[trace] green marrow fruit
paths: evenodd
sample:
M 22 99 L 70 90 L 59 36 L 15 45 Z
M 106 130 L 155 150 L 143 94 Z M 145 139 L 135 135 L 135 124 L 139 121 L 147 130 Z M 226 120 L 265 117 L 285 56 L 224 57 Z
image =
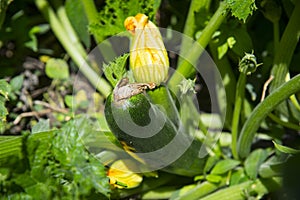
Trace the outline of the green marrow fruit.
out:
M 167 108 L 165 104 L 156 105 L 151 102 L 151 98 L 144 90 L 152 86 L 145 84 L 118 84 L 111 95 L 108 96 L 105 106 L 105 116 L 108 124 L 112 132 L 120 142 L 130 147 L 138 157 L 142 159 L 148 166 L 166 171 L 175 174 L 187 176 L 194 176 L 202 173 L 207 158 L 201 158 L 198 157 L 202 143 L 189 137 L 188 134 L 184 133 L 183 128 L 177 128 L 167 114 L 161 110 L 161 107 Z M 156 89 L 161 92 L 163 85 L 151 91 L 152 94 Z M 151 96 L 154 97 L 153 93 Z

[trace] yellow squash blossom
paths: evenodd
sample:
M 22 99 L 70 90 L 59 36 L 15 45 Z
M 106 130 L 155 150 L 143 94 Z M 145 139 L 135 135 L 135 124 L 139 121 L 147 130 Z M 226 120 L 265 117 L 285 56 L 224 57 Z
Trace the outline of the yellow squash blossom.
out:
M 110 180 L 110 184 L 118 188 L 124 188 L 128 189 L 136 187 L 141 183 L 143 179 L 142 175 L 132 172 L 129 168 L 136 164 L 134 164 L 134 163 L 129 160 L 117 160 L 111 165 L 108 171 L 107 176 L 108 176 Z M 131 165 L 132 166 L 129 166 L 127 165 Z
M 134 76 L 136 82 L 145 83 L 154 83 L 158 85 L 162 82 L 166 81 L 168 75 L 169 63 L 167 52 L 163 43 L 162 37 L 160 33 L 158 28 L 148 18 L 145 14 L 137 14 L 135 17 L 131 16 L 127 18 L 124 23 L 125 28 L 130 32 L 133 36 L 130 49 L 130 66 Z

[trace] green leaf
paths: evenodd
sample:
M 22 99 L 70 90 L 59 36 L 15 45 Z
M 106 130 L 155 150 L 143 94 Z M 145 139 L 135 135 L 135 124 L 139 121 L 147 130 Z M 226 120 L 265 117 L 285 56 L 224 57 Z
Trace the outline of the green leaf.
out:
M 83 143 L 82 144 L 81 136 L 85 134 L 93 134 L 96 130 L 96 126 L 89 120 L 84 118 L 80 118 L 72 121 L 65 126 L 61 129 L 60 133 L 56 136 L 53 142 L 53 155 L 55 155 L 56 159 L 60 161 L 61 165 L 65 167 L 73 166 L 72 170 L 67 168 L 73 174 L 75 183 L 79 183 L 78 189 L 81 193 L 85 194 L 89 192 L 93 187 L 97 191 L 103 194 L 108 195 L 109 190 L 108 179 L 106 176 L 105 168 L 96 158 L 88 154 Z
M 28 139 L 26 143 L 26 146 L 28 154 L 28 158 L 31 169 L 30 173 L 33 178 L 41 182 L 46 182 L 48 177 L 49 169 L 49 167 L 47 167 L 47 163 L 49 162 L 48 157 L 50 150 L 51 144 L 53 140 L 54 135 L 55 135 L 53 131 L 48 131 L 50 132 L 40 132 L 33 134 L 29 135 Z
M 222 176 L 210 174 L 206 176 L 206 180 L 212 183 L 218 183 L 222 180 Z
M 229 49 L 234 52 L 237 56 L 242 57 L 245 55 L 245 52 L 250 52 L 254 49 L 253 48 L 252 40 L 248 32 L 247 27 L 246 25 L 242 25 L 236 21 L 230 21 L 228 22 L 223 24 L 220 28 L 221 34 L 216 38 L 219 40 L 216 40 L 218 47 L 218 54 L 219 60 L 222 56 L 223 55 L 219 53 L 221 53 L 225 54 L 227 52 L 222 52 L 221 50 L 222 46 L 227 44 L 229 51 Z M 226 47 L 223 47 L 225 51 L 226 50 L 228 50 L 224 48 Z
M 117 86 L 116 85 L 121 78 L 122 78 L 126 71 L 126 63 L 127 59 L 129 56 L 129 54 L 128 53 L 121 56 L 117 57 L 114 61 L 109 63 L 108 65 L 104 64 L 103 66 L 103 70 L 106 77 L 113 86 Z
M 252 182 L 248 181 L 243 183 L 222 189 L 219 190 L 213 193 L 208 195 L 201 199 L 208 200 L 214 200 L 218 199 L 227 200 L 240 200 L 244 199 L 244 191 L 248 188 L 251 183 Z
M 0 124 L 6 121 L 6 117 L 8 114 L 7 108 L 5 106 L 5 101 L 4 97 L 0 96 Z
M 233 48 L 234 44 L 235 46 L 236 41 L 234 37 L 230 37 L 228 38 L 227 39 L 227 43 L 229 48 Z
M 26 193 L 30 195 L 31 196 L 27 198 L 29 199 L 33 197 L 36 199 L 44 199 L 51 198 L 51 191 L 49 189 L 49 185 L 44 183 L 38 183 L 30 187 L 26 187 L 25 189 Z M 49 179 L 49 183 L 51 182 Z
M 138 13 L 144 13 L 149 16 L 149 19 L 153 21 L 155 15 L 160 4 L 160 0 L 155 0 L 143 1 L 135 0 L 121 1 L 107 0 L 104 8 L 100 11 L 98 23 L 94 23 L 89 26 L 90 32 L 94 34 L 98 35 L 99 38 L 105 38 L 108 36 L 114 35 L 126 31 L 123 25 L 126 18 L 130 16 L 134 16 Z
M 204 173 L 208 173 L 211 169 L 217 162 L 219 159 L 217 156 L 211 156 L 207 159 L 204 169 Z
M 243 26 L 237 25 L 234 27 L 226 27 L 226 31 L 230 31 L 229 35 L 230 34 L 234 37 L 235 41 L 235 43 L 233 47 L 232 46 L 232 51 L 240 57 L 244 56 L 245 51 L 246 52 L 249 52 L 254 49 L 253 48 L 252 40 L 247 29 L 246 25 Z
M 220 187 L 225 185 L 226 184 L 222 182 L 220 183 L 213 183 L 206 181 L 196 185 L 195 184 L 191 185 L 188 185 L 181 188 L 173 193 L 170 199 L 173 200 L 197 200 L 206 195 L 216 190 Z
M 242 20 L 245 22 L 248 16 L 251 15 L 252 15 L 253 11 L 255 11 L 257 8 L 255 4 L 255 0 L 227 0 L 225 1 L 228 7 L 231 11 L 232 15 L 236 17 L 240 20 Z
M 12 92 L 16 92 L 20 90 L 22 87 L 22 86 L 24 79 L 24 75 L 22 74 L 20 75 L 19 75 L 11 79 L 10 82 Z
M 65 124 L 61 129 L 53 131 L 36 133 L 29 136 L 26 145 L 29 158 L 30 170 L 30 175 L 34 180 L 38 181 L 38 183 L 28 186 L 20 182 L 21 186 L 34 199 L 39 199 L 42 197 L 46 199 L 52 198 L 57 199 L 90 199 L 89 195 L 96 195 L 98 199 L 106 199 L 105 196 L 108 197 L 109 189 L 109 183 L 105 169 L 101 162 L 87 152 L 85 147 L 81 140 L 81 136 L 84 134 L 95 134 L 96 129 L 94 123 L 88 119 L 84 118 L 77 118 Z M 42 128 L 42 122 L 40 122 L 40 128 Z
M 211 174 L 223 174 L 233 169 L 240 164 L 240 161 L 235 160 L 231 159 L 225 159 L 227 160 L 222 160 L 217 163 L 214 167 L 211 172 Z
M 88 30 L 88 25 L 89 23 L 86 14 L 84 10 L 82 1 L 78 0 L 67 0 L 65 4 L 65 7 L 67 15 L 74 29 L 83 43 L 84 43 L 87 48 L 89 48 L 91 44 L 90 37 Z
M 195 183 L 197 181 L 201 181 L 205 179 L 205 176 L 203 175 L 197 175 L 199 176 L 195 176 L 194 179 Z
M 222 57 L 226 54 L 229 49 L 233 48 L 236 42 L 235 38 L 231 36 L 227 38 L 225 43 L 224 43 L 217 48 L 218 54 L 218 59 L 222 59 Z
M 52 58 L 48 60 L 46 64 L 46 70 L 45 68 L 46 74 L 49 78 L 58 79 L 65 79 L 69 78 L 69 72 L 68 65 L 65 60 Z
M 276 149 L 283 153 L 291 154 L 295 154 L 300 153 L 300 150 L 298 150 L 285 146 L 278 144 L 274 141 L 272 141 Z
M 74 107 L 73 106 L 73 100 L 74 102 L 73 97 L 72 95 L 67 95 L 64 97 L 64 101 L 66 105 L 70 108 Z
M 0 79 L 0 95 L 4 96 L 6 100 L 8 100 L 8 96 L 11 91 L 11 87 L 7 82 L 6 80 L 2 79 Z
M 14 156 L 12 155 L 19 157 L 22 155 L 22 143 L 23 137 L 21 136 L 11 136 L 6 138 L 4 139 L 6 140 L 0 140 L 0 166 L 3 166 L 2 160 L 6 160 L 9 159 L 10 161 L 11 157 L 9 156 Z M 4 136 L 0 136 L 1 137 L 3 137 Z
M 46 132 L 50 130 L 50 120 L 48 119 L 40 119 L 38 123 L 33 126 L 32 129 L 31 133 L 33 134 L 41 132 Z
M 4 132 L 5 131 L 6 121 L 6 116 L 9 114 L 7 109 L 5 105 L 5 102 L 9 99 L 9 95 L 12 94 L 11 91 L 11 87 L 7 82 L 6 80 L 2 79 L 0 79 L 0 133 Z
M 228 43 L 226 42 L 217 48 L 218 54 L 218 59 L 220 59 L 227 53 L 228 49 Z
M 48 31 L 50 28 L 49 24 L 40 24 L 42 25 L 35 26 L 31 28 L 29 32 L 29 36 L 31 40 L 25 43 L 25 46 L 31 49 L 35 52 L 39 51 L 38 50 L 38 41 L 36 35 L 38 34 L 42 34 Z
M 258 172 L 258 170 L 260 166 L 265 160 L 268 156 L 268 154 L 266 150 L 262 149 L 257 149 L 250 154 L 245 161 L 244 166 L 245 164 L 245 169 L 246 173 L 250 178 L 251 179 L 256 179 Z
M 230 184 L 231 186 L 234 185 L 244 182 L 248 181 L 249 179 L 245 173 L 245 172 L 244 168 L 241 167 L 239 168 L 233 172 L 230 178 Z
M 247 181 L 239 184 L 221 189 L 202 198 L 201 200 L 214 200 L 218 199 L 227 200 L 234 200 L 251 199 L 255 197 L 257 197 L 257 199 L 261 199 L 262 196 L 266 194 L 270 193 L 279 189 L 280 187 L 280 183 L 282 180 L 278 178 L 271 178 L 271 179 L 251 181 Z M 256 196 L 251 196 L 254 195 Z
M 259 171 L 259 175 L 264 178 L 268 178 L 276 176 L 278 176 L 282 175 L 282 169 L 286 162 L 288 156 L 286 155 L 288 154 L 282 154 L 281 156 L 277 155 L 273 156 L 270 158 L 260 166 Z
M 15 77 L 10 80 L 11 92 L 9 94 L 9 98 L 13 100 L 16 100 L 17 98 L 16 94 L 19 94 L 23 84 L 24 79 L 24 75 L 22 74 L 20 75 L 19 75 Z

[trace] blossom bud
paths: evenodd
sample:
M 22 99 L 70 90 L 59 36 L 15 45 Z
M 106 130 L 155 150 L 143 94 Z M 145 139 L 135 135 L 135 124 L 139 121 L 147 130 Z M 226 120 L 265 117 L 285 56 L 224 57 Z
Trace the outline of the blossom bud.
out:
M 167 52 L 163 43 L 162 37 L 160 33 L 158 28 L 148 18 L 145 14 L 137 14 L 134 18 L 133 16 L 126 18 L 124 24 L 125 28 L 133 35 L 130 48 L 130 67 L 133 73 L 136 82 L 145 83 L 154 83 L 158 85 L 166 80 L 168 75 L 169 63 L 168 56 Z

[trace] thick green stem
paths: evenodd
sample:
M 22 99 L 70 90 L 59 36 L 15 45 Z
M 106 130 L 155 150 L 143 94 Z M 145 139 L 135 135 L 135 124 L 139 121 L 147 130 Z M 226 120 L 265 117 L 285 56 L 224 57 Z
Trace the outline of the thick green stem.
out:
M 227 9 L 226 4 L 225 2 L 221 2 L 219 7 L 212 17 L 207 25 L 204 29 L 200 37 L 192 46 L 189 51 L 184 54 L 186 55 L 181 55 L 184 59 L 178 67 L 176 71 L 178 73 L 174 73 L 170 80 L 169 79 L 168 85 L 171 89 L 173 91 L 178 91 L 178 87 L 177 86 L 181 81 L 183 79 L 182 75 L 183 76 L 187 78 L 191 77 L 196 71 L 194 67 L 195 66 L 198 59 L 204 50 L 204 49 L 208 44 L 213 34 L 219 27 L 226 17 L 228 12 Z
M 300 75 L 297 75 L 287 82 L 282 85 L 271 93 L 265 100 L 258 104 L 249 117 L 246 121 L 242 129 L 238 142 L 238 153 L 241 158 L 245 158 L 249 154 L 252 142 L 256 132 L 260 125 L 263 119 L 283 101 L 288 98 L 293 94 L 300 91 Z
M 295 95 L 292 95 L 290 98 L 290 99 L 292 103 L 298 110 L 299 112 L 300 110 L 300 105 Z
M 196 29 L 195 16 L 196 12 L 199 12 L 208 11 L 209 6 L 211 2 L 211 0 L 200 0 L 202 1 L 196 0 L 192 0 L 190 4 L 189 12 L 188 13 L 184 28 L 183 34 L 189 37 L 194 38 L 193 36 L 194 36 Z M 189 44 L 186 39 L 187 38 L 182 38 L 182 44 L 180 48 L 180 49 L 181 54 L 185 54 L 183 53 L 189 51 Z M 180 58 L 179 63 L 183 60 Z
M 239 129 L 239 124 L 241 113 L 242 104 L 244 99 L 245 87 L 247 76 L 254 72 L 256 69 L 260 64 L 257 64 L 256 58 L 253 54 L 245 53 L 245 55 L 239 63 L 239 68 L 240 74 L 236 89 L 235 100 L 235 101 L 232 124 L 232 153 L 235 159 L 238 159 L 237 146 L 237 141 Z
M 300 126 L 299 125 L 284 121 L 283 121 L 275 115 L 271 113 L 269 113 L 268 117 L 269 117 L 275 122 L 280 125 L 281 125 L 290 129 L 297 130 L 299 131 L 300 130 Z
M 225 125 L 226 128 L 231 129 L 233 114 L 233 109 L 235 101 L 235 91 L 231 89 L 236 87 L 236 79 L 231 67 L 229 60 L 227 56 L 223 56 L 220 60 L 218 57 L 218 51 L 217 53 L 218 44 L 213 42 L 210 42 L 209 46 L 210 50 L 210 52 L 217 67 L 219 72 L 221 75 L 223 84 L 225 88 L 226 96 L 226 103 L 224 106 L 224 95 L 222 95 L 222 92 L 217 91 L 218 99 L 218 104 L 222 111 L 223 106 L 226 110 Z
M 36 0 L 35 2 L 38 8 L 44 15 L 49 22 L 50 26 L 57 38 L 70 56 L 74 61 L 79 68 L 79 69 L 97 89 L 100 92 L 105 96 L 109 95 L 111 91 L 111 86 L 103 79 L 99 77 L 96 73 L 89 65 L 89 64 L 85 58 L 87 56 L 82 56 L 81 54 L 82 52 L 76 48 L 68 36 L 68 34 L 65 28 L 57 17 L 55 13 L 49 5 L 47 1 L 43 0 Z
M 271 74 L 274 76 L 274 80 L 272 81 L 270 89 L 271 91 L 275 89 L 285 82 L 285 78 L 286 78 L 288 72 L 288 68 L 292 59 L 293 54 L 296 47 L 299 39 L 300 25 L 299 18 L 300 20 L 300 1 L 296 1 L 296 4 L 290 19 L 283 34 L 275 54 L 274 63 Z
M 100 35 L 94 34 L 93 36 L 98 45 L 99 44 L 101 43 L 102 44 L 98 46 L 100 51 L 103 56 L 105 61 L 108 63 L 116 58 L 116 55 L 112 47 L 110 42 L 106 40 L 104 40 L 105 38 L 98 36 Z M 97 23 L 98 19 L 98 14 L 94 1 L 90 0 L 83 0 L 82 3 L 86 14 L 89 22 L 89 24 Z
M 188 14 L 185 25 L 184 30 L 184 34 L 190 37 L 194 37 L 193 36 L 196 30 L 195 16 L 195 12 L 200 12 L 198 11 L 206 10 L 207 11 L 211 2 L 211 0 L 201 0 L 203 1 L 196 0 L 192 0 L 190 6 Z M 182 48 L 184 46 L 181 46 L 181 50 Z
M 236 185 L 226 188 L 222 189 L 207 196 L 201 199 L 210 200 L 220 199 L 225 200 L 231 200 L 242 199 L 243 195 L 243 191 L 244 191 L 251 185 L 252 181 L 249 181 L 241 183 L 237 185 Z
M 78 50 L 80 54 L 84 57 L 87 57 L 86 52 L 81 43 L 78 37 L 69 20 L 66 13 L 65 7 L 61 6 L 57 9 L 57 15 L 60 20 L 61 23 L 64 28 L 66 33 L 67 33 L 69 38 L 72 43 Z
M 233 114 L 232 127 L 232 132 L 231 130 L 232 138 L 232 153 L 234 157 L 234 158 L 238 160 L 237 146 L 237 142 L 239 127 L 240 116 L 241 112 L 242 104 L 244 99 L 245 87 L 247 75 L 243 72 L 241 72 L 238 80 L 236 90 L 235 105 Z
M 89 22 L 89 24 L 97 23 L 98 17 L 98 13 L 96 7 L 94 3 L 94 1 L 90 0 L 83 0 L 82 2 L 87 18 Z M 99 37 L 99 35 L 94 35 L 94 37 L 97 42 L 100 42 L 105 38 Z
M 189 191 L 185 194 L 181 196 L 178 197 L 177 200 L 187 200 L 185 199 L 192 200 L 197 200 L 206 195 L 213 192 L 219 188 L 225 186 L 225 181 L 223 181 L 217 184 L 215 183 L 211 183 L 207 181 L 204 182 L 198 185 L 194 188 Z
M 213 200 L 217 199 L 228 200 L 236 200 L 247 199 L 247 197 L 245 191 L 249 191 L 250 193 L 252 192 L 259 195 L 262 195 L 275 191 L 280 188 L 281 183 L 281 179 L 279 178 L 272 178 L 268 179 L 258 179 L 255 181 L 249 181 L 245 182 L 222 189 L 207 196 L 201 199 L 204 200 Z

